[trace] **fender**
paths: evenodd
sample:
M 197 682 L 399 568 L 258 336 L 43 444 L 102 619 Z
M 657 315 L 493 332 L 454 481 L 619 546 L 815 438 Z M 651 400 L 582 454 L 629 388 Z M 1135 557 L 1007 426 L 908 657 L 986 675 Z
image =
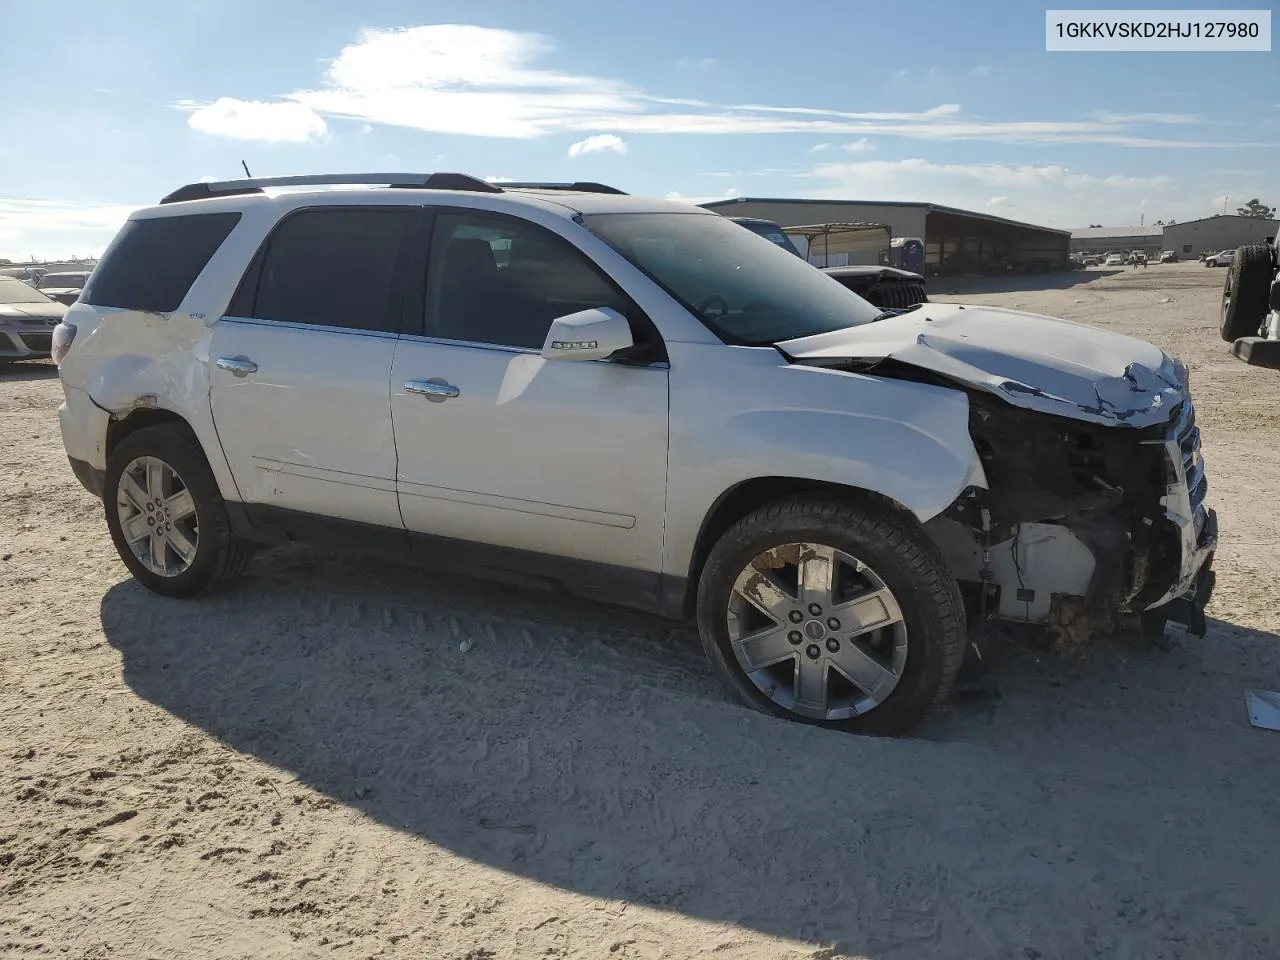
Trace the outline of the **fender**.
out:
M 682 578 L 688 575 L 698 533 L 707 515 L 726 492 L 750 479 L 777 477 L 833 483 L 877 493 L 903 506 L 923 523 L 943 512 L 968 486 L 987 487 L 987 481 L 969 432 L 969 399 L 962 391 L 934 385 L 789 364 L 772 348 L 702 348 L 687 344 L 673 344 L 671 421 L 664 573 Z M 717 363 L 717 356 L 740 351 L 753 353 L 751 376 L 743 376 L 741 353 L 732 364 L 733 376 L 721 381 L 718 372 L 729 373 L 730 365 Z M 680 370 L 698 371 L 699 384 L 675 382 Z M 679 361 L 694 351 L 700 355 L 687 365 Z

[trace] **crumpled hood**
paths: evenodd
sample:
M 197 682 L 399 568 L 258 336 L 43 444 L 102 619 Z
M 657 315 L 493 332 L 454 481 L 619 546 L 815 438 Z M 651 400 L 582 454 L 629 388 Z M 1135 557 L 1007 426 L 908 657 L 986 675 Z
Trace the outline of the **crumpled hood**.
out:
M 1172 408 L 1185 396 L 1185 368 L 1151 343 L 1079 323 L 1003 308 L 930 303 L 910 312 L 852 328 L 779 343 L 778 348 L 795 361 L 825 366 L 860 361 L 869 368 L 875 361 L 890 358 L 998 396 L 1011 405 L 1100 424 L 1143 427 L 1169 420 Z

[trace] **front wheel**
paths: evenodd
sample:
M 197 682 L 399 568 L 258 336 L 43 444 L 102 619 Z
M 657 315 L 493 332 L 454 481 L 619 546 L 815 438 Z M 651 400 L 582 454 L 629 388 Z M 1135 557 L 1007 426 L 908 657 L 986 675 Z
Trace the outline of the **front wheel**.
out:
M 918 523 L 887 508 L 823 495 L 806 495 L 781 500 L 757 510 L 734 525 L 713 547 L 698 584 L 698 626 L 705 652 L 722 680 L 740 699 L 762 711 L 801 722 L 874 735 L 906 734 L 935 706 L 947 700 L 961 664 L 965 643 L 963 601 L 945 559 Z
M 141 429 L 125 437 L 110 454 L 103 488 L 107 523 L 116 550 L 134 578 L 152 591 L 170 597 L 190 597 L 220 589 L 239 579 L 247 568 L 252 550 L 232 533 L 226 507 L 200 445 L 187 428 L 171 423 Z

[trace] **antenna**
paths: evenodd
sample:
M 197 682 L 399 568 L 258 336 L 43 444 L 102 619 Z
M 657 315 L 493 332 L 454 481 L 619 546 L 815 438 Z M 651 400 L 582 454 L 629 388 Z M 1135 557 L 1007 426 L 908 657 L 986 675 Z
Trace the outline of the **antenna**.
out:
M 242 159 L 241 163 L 243 168 L 245 172 L 246 178 L 252 179 L 252 175 L 250 172 L 246 162 Z

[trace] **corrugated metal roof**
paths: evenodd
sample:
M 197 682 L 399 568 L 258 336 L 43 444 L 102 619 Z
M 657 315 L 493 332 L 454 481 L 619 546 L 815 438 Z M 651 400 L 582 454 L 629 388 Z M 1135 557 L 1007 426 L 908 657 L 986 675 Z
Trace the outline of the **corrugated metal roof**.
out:
M 780 198 L 736 197 L 723 200 L 710 201 L 700 205 L 705 208 L 723 212 L 722 208 L 744 203 L 769 203 L 803 205 L 827 205 L 857 207 L 873 206 L 884 207 L 923 208 L 928 212 L 935 212 L 981 220 L 1023 229 L 1027 229 L 1069 236 L 1070 231 L 1022 222 L 996 216 L 928 202 L 910 201 L 884 201 L 802 198 Z

